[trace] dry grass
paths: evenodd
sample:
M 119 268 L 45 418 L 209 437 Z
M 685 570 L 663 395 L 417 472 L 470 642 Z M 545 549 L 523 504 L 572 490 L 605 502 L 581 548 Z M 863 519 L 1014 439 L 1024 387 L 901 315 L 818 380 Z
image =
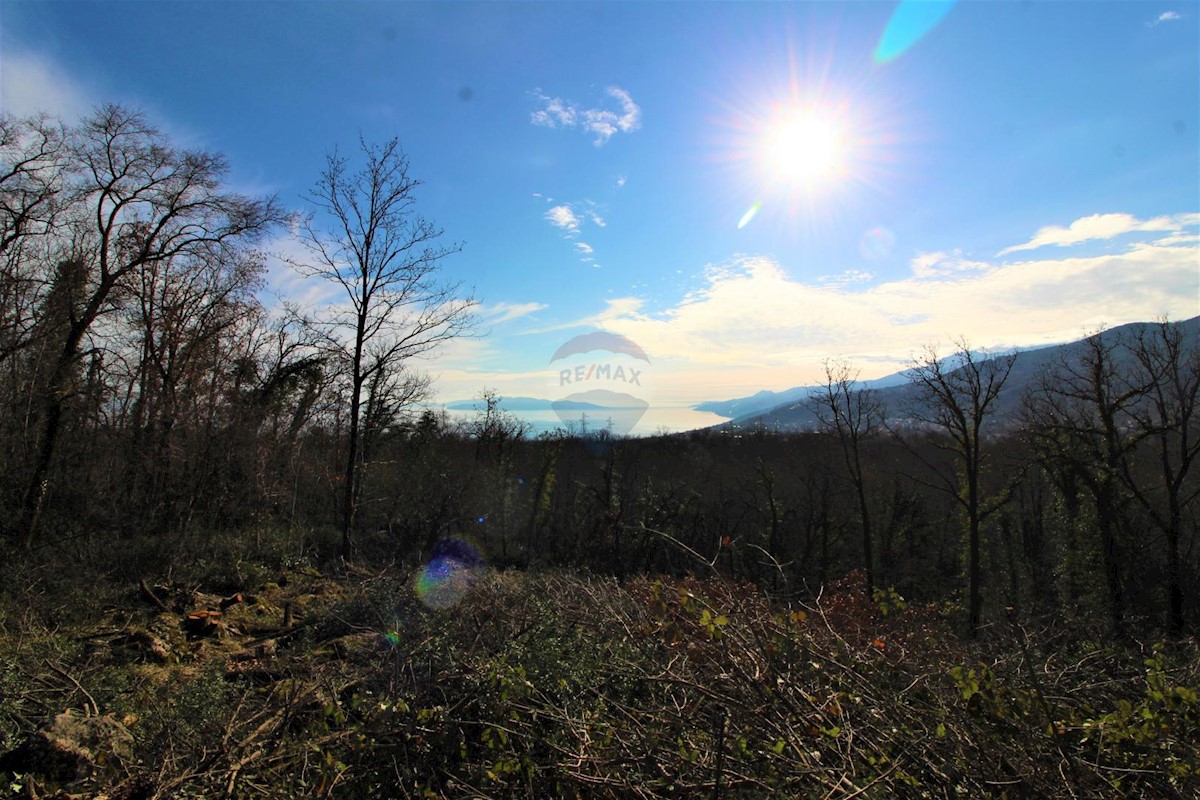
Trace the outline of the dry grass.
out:
M 862 597 L 853 575 L 809 605 L 778 606 L 753 587 L 712 579 L 615 580 L 562 573 L 487 572 L 457 607 L 437 612 L 419 604 L 407 574 L 358 572 L 336 578 L 297 572 L 255 588 L 251 600 L 227 608 L 220 637 L 188 640 L 179 629 L 184 611 L 220 601 L 196 586 L 158 584 L 168 610 L 155 608 L 127 588 L 110 589 L 99 611 L 56 624 L 38 612 L 36 598 L 8 596 L 0 628 L 0 715 L 7 749 L 66 707 L 119 720 L 134 736 L 134 754 L 73 781 L 9 770 L 7 782 L 43 798 L 59 788 L 70 796 L 215 797 L 814 797 L 1189 797 L 1200 791 L 1198 671 L 1195 642 L 1157 649 L 1089 644 L 1050 624 L 1034 631 L 1014 620 L 973 646 L 956 639 L 938 608 L 903 608 L 897 597 Z

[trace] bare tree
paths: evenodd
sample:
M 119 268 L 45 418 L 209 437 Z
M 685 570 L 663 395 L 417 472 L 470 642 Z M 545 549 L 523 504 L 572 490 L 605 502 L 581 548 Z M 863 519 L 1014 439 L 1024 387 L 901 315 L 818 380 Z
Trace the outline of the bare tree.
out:
M 954 498 L 966 516 L 968 539 L 967 555 L 969 628 L 971 636 L 976 636 L 981 622 L 980 536 L 984 522 L 1008 501 L 1008 493 L 987 497 L 981 481 L 989 454 L 984 435 L 985 423 L 994 418 L 997 400 L 1010 374 L 1016 359 L 1015 353 L 997 357 L 982 357 L 972 352 L 965 340 L 958 340 L 953 366 L 932 347 L 928 347 L 909 372 L 910 382 L 917 392 L 917 400 L 910 409 L 911 416 L 919 425 L 947 434 L 949 441 L 934 439 L 933 446 L 949 454 L 955 467 L 952 473 L 935 468 L 937 485 Z
M 0 113 L 0 256 L 24 238 L 48 233 L 58 207 L 59 196 L 64 187 L 64 151 L 65 131 L 62 125 L 46 116 L 18 119 Z
M 47 299 L 60 323 L 47 366 L 48 378 L 42 402 L 40 441 L 22 503 L 20 530 L 25 547 L 32 544 L 49 487 L 48 474 L 58 443 L 66 400 L 75 393 L 74 383 L 82 345 L 95 322 L 128 297 L 140 269 L 155 263 L 237 259 L 244 248 L 285 219 L 273 199 L 254 199 L 220 189 L 228 167 L 223 155 L 177 149 L 139 113 L 116 105 L 104 105 L 66 133 L 63 199 L 55 233 L 62 255 L 55 283 Z
M 60 203 L 60 197 L 65 184 L 64 144 L 66 132 L 60 124 L 45 116 L 21 119 L 0 114 L 0 362 L 30 344 L 38 299 L 47 282 L 45 259 L 36 257 L 46 246 Z
M 348 159 L 335 151 L 327 156 L 326 167 L 308 198 L 316 211 L 302 223 L 301 238 L 308 252 L 307 259 L 287 259 L 299 272 L 331 282 L 342 289 L 346 305 L 334 305 L 310 323 L 344 369 L 349 385 L 349 436 L 344 475 L 342 519 L 342 550 L 346 559 L 353 555 L 355 519 L 359 498 L 364 392 L 369 388 L 371 397 L 382 398 L 386 387 L 374 382 L 377 375 L 393 384 L 389 395 L 411 401 L 422 379 L 410 370 L 408 361 L 470 331 L 474 298 L 462 296 L 462 285 L 439 280 L 441 260 L 461 249 L 459 245 L 438 245 L 443 231 L 416 213 L 414 192 L 421 182 L 409 176 L 409 163 L 396 138 L 378 146 L 361 141 L 362 168 L 352 170 Z
M 852 370 L 848 362 L 827 360 L 825 364 L 825 384 L 809 400 L 809 405 L 823 427 L 837 435 L 847 473 L 856 493 L 862 534 L 862 547 L 867 593 L 871 594 L 875 587 L 875 577 L 871 520 L 861 454 L 863 442 L 881 429 L 884 422 L 884 408 L 875 391 L 856 387 L 858 372 Z
M 1082 343 L 1077 357 L 1067 358 L 1042 375 L 1025 403 L 1023 415 L 1043 462 L 1056 477 L 1070 503 L 1071 486 L 1082 486 L 1094 502 L 1101 557 L 1105 572 L 1110 617 L 1119 631 L 1124 613 L 1124 589 L 1121 576 L 1121 538 L 1130 502 L 1166 540 L 1167 627 L 1172 636 L 1182 632 L 1184 613 L 1181 549 L 1185 531 L 1185 512 L 1200 494 L 1191 469 L 1200 453 L 1200 346 L 1195 329 L 1165 320 L 1127 332 L 1096 332 Z
M 1194 328 L 1189 334 L 1181 324 L 1162 320 L 1136 332 L 1129 346 L 1135 359 L 1134 382 L 1146 387 L 1144 400 L 1132 409 L 1136 434 L 1151 444 L 1155 466 L 1151 476 L 1139 477 L 1130 458 L 1122 459 L 1122 478 L 1136 501 L 1146 512 L 1153 525 L 1165 535 L 1167 545 L 1166 562 L 1168 599 L 1167 616 L 1168 633 L 1178 636 L 1183 630 L 1184 610 L 1180 552 L 1184 526 L 1183 511 L 1200 496 L 1200 488 L 1187 481 L 1200 450 L 1200 340 Z
M 129 464 L 134 485 L 143 486 L 148 508 L 168 509 L 180 499 L 179 466 L 195 465 L 199 459 L 170 457 L 181 450 L 177 440 L 199 427 L 204 416 L 198 403 L 211 403 L 228 345 L 236 328 L 258 305 L 253 293 L 258 288 L 262 265 L 261 254 L 249 253 L 169 259 L 141 264 L 130 282 L 131 300 L 123 310 L 137 350 L 136 399 L 132 408 L 133 463 Z
M 1122 345 L 1115 335 L 1099 331 L 1082 342 L 1077 355 L 1067 355 L 1037 376 L 1024 402 L 1021 413 L 1038 458 L 1058 486 L 1070 508 L 1077 505 L 1080 486 L 1094 502 L 1101 560 L 1104 569 L 1109 617 L 1115 629 L 1120 632 L 1124 613 L 1124 593 L 1121 576 L 1120 533 L 1123 523 L 1122 507 L 1129 497 L 1123 494 L 1120 477 L 1123 467 L 1141 439 L 1130 434 L 1128 413 L 1144 397 L 1147 386 L 1135 384 L 1120 368 Z

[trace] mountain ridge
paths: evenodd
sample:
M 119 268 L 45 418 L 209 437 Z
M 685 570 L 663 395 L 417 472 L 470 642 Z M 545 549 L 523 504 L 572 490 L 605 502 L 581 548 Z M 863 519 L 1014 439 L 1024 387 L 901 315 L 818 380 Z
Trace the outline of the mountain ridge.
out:
M 1001 415 L 1014 413 L 1020 397 L 1042 369 L 1064 357 L 1071 357 L 1091 336 L 1086 336 L 1073 341 L 1021 350 L 992 353 L 991 358 L 998 358 L 1015 351 L 1017 357 L 1007 383 L 1003 398 L 995 409 Z M 780 430 L 804 430 L 816 427 L 820 422 L 805 402 L 812 391 L 822 386 L 796 387 L 788 392 L 804 389 L 808 391 L 767 409 L 752 411 L 710 427 L 717 430 L 741 427 L 750 427 Z M 855 389 L 874 389 L 879 400 L 884 403 L 889 417 L 916 398 L 916 391 L 907 380 L 907 370 L 872 381 L 863 381 L 855 384 Z M 1134 335 L 1137 331 L 1149 329 L 1155 322 L 1135 322 L 1103 330 L 1100 335 L 1107 339 Z M 1200 337 L 1200 316 L 1173 323 L 1183 327 L 1186 336 Z M 900 377 L 901 382 L 885 386 L 878 384 Z M 762 392 L 736 400 L 749 400 Z

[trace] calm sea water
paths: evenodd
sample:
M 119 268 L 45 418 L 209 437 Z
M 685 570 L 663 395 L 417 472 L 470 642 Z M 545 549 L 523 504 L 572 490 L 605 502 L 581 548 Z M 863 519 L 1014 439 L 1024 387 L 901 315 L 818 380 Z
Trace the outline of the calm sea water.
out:
M 654 407 L 648 409 L 637 425 L 630 431 L 630 435 L 641 436 L 679 432 L 707 427 L 725 422 L 727 418 L 708 412 L 698 411 L 685 407 Z M 539 411 L 514 411 L 509 413 L 530 425 L 530 436 L 534 437 L 541 433 L 567 427 L 564 422 L 554 410 Z M 587 413 L 586 426 L 590 432 L 605 427 L 606 419 L 598 413 Z M 478 412 L 449 410 L 448 415 L 455 422 L 466 421 L 476 418 Z M 581 421 L 577 415 L 573 420 L 578 428 Z

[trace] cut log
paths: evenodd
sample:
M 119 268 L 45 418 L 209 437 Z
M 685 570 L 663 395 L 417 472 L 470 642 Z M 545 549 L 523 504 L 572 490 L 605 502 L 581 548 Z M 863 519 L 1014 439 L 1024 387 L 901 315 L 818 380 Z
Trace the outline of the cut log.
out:
M 214 635 L 219 631 L 222 612 L 211 610 L 201 610 L 188 613 L 185 617 L 183 623 L 184 628 L 191 636 L 205 636 Z

